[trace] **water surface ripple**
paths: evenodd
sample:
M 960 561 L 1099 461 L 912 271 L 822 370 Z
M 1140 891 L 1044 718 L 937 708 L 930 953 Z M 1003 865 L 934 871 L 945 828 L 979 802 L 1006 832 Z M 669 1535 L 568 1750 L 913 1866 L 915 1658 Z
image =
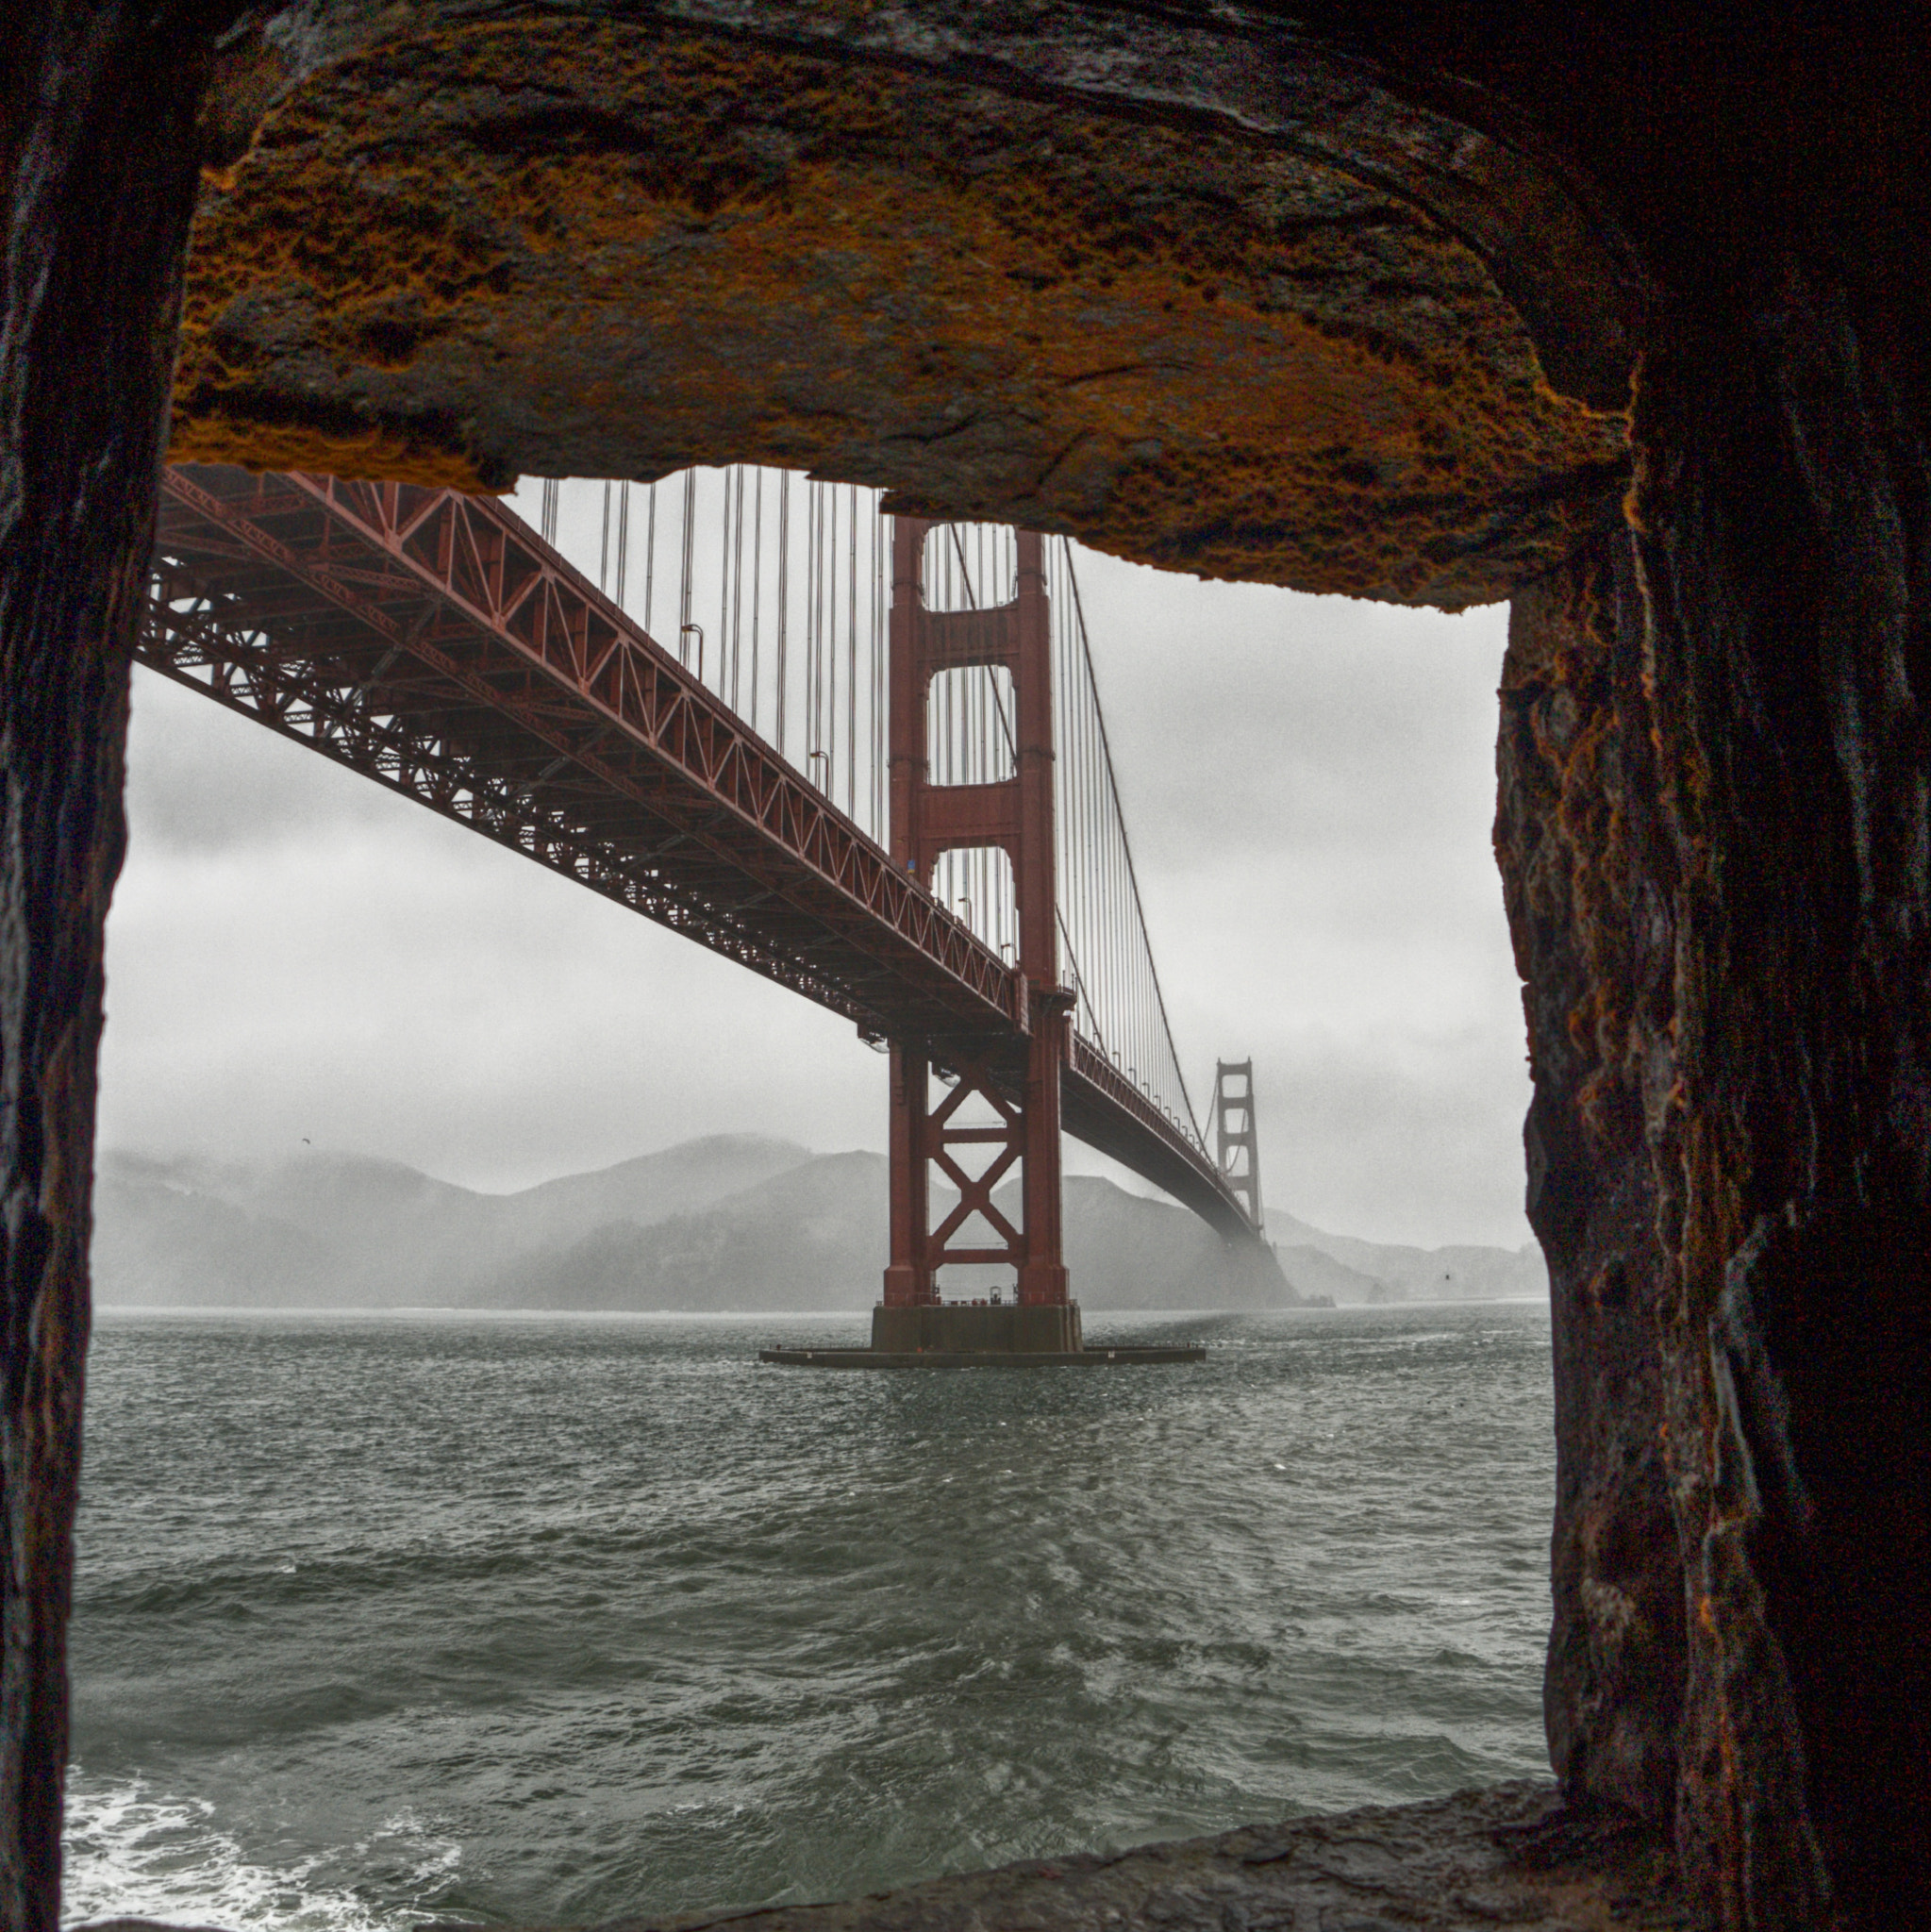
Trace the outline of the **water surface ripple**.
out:
M 1215 1345 L 1204 1368 L 841 1374 L 755 1367 L 759 1342 L 844 1340 L 853 1320 L 107 1315 L 93 1344 L 74 1649 L 76 1703 L 67 1910 L 347 1932 L 437 1915 L 558 1921 L 828 1897 L 1014 1857 L 1220 1829 L 1297 1810 L 1412 1799 L 1544 1769 L 1538 1703 L 1552 1469 L 1547 1312 L 1496 1306 L 1094 1321 L 1092 1338 L 1196 1337 Z

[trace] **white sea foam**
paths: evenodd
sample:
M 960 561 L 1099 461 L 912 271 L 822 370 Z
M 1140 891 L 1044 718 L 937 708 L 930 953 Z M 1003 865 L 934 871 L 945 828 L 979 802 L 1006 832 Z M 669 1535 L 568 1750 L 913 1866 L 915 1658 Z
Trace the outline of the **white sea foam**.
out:
M 278 1866 L 251 1860 L 238 1841 L 216 1824 L 210 1802 L 155 1793 L 140 1776 L 95 1784 L 75 1768 L 68 1788 L 63 1913 L 70 1925 L 132 1915 L 169 1924 L 221 1926 L 234 1932 L 380 1932 L 459 1914 L 374 1900 L 357 1890 L 324 1880 L 321 1871 L 365 1868 L 375 1858 L 404 1875 L 401 1892 L 423 1894 L 448 1877 L 461 1859 L 460 1846 L 429 1831 L 408 1811 L 388 1818 L 366 1839 Z

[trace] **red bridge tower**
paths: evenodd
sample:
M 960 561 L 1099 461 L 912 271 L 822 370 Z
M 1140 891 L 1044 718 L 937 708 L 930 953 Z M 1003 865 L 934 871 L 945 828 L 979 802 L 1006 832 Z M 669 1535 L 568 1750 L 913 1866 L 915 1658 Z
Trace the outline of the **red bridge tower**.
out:
M 1082 1344 L 1078 1307 L 1070 1301 L 1061 1243 L 1061 1074 L 1071 1050 L 1071 994 L 1060 986 L 1057 924 L 1054 716 L 1050 615 L 1040 535 L 1018 532 L 1015 597 L 997 607 L 941 611 L 927 608 L 923 564 L 929 522 L 901 517 L 894 522 L 889 668 L 891 855 L 929 889 L 939 858 L 950 850 L 998 847 L 1009 857 L 1018 907 L 1017 975 L 1028 1022 L 1023 1063 L 992 1058 L 982 1042 L 901 1039 L 891 1045 L 891 1257 L 874 1324 L 874 1350 L 1076 1352 Z M 929 701 L 932 679 L 942 671 L 1006 668 L 1014 693 L 1014 775 L 1000 782 L 938 785 L 930 781 Z M 947 1306 L 941 1302 L 937 1270 L 946 1263 L 1010 1263 L 1017 1270 L 1017 1307 Z M 1023 1168 L 1023 1227 L 1015 1228 L 991 1199 L 1015 1164 Z M 935 1166 L 959 1192 L 957 1207 L 932 1227 L 930 1174 Z M 954 1244 L 974 1215 L 994 1232 L 998 1245 Z M 967 1145 L 992 1149 L 990 1162 L 975 1176 L 954 1156 Z M 930 1076 L 936 1062 L 957 1078 L 937 1108 L 930 1106 Z M 975 1096 L 990 1109 L 992 1124 L 961 1124 L 962 1109 Z

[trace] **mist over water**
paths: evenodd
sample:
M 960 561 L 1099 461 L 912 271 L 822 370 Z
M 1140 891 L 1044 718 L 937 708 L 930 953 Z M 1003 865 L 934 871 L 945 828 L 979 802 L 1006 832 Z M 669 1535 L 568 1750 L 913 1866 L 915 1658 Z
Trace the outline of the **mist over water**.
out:
M 1203 1368 L 817 1374 L 756 1366 L 759 1342 L 857 1340 L 857 1319 L 105 1315 L 93 1342 L 73 1655 L 76 1695 L 66 1917 L 134 1912 L 203 1923 L 350 1932 L 435 1916 L 558 1921 L 834 1897 L 965 1867 L 1217 1829 L 1301 1810 L 1414 1799 L 1545 1769 L 1539 1700 L 1553 1469 L 1546 1309 L 1490 1305 L 1090 1321 L 1089 1340 L 1174 1334 L 1215 1344 Z

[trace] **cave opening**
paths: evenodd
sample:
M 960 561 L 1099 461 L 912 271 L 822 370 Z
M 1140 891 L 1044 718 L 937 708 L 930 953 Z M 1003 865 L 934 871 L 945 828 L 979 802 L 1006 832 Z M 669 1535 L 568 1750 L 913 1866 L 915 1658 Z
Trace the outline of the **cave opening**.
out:
M 110 926 L 101 1144 L 165 1151 L 193 1122 L 214 1122 L 230 1161 L 372 1147 L 405 1167 L 494 1192 L 635 1155 L 644 1105 L 693 1137 L 713 1129 L 812 1139 L 838 1087 L 846 1113 L 819 1147 L 877 1146 L 883 1083 L 845 1025 L 368 784 L 137 670 L 126 861 Z M 1519 1000 L 1488 842 L 1504 613 L 1489 608 L 1460 617 L 1173 577 L 1087 553 L 1079 563 L 1156 939 L 1181 940 L 1168 978 L 1201 1081 L 1217 1043 L 1258 1058 L 1271 1206 L 1291 1245 L 1290 1220 L 1413 1244 L 1523 1242 L 1514 1154 L 1523 1097 Z M 1439 1597 L 1418 1653 L 1411 1606 L 1359 1637 L 1365 1669 L 1413 1687 L 1416 1712 L 1457 1695 L 1427 1681 L 1424 1653 L 1458 1629 L 1457 1656 L 1484 1658 L 1478 1708 L 1438 1736 L 1404 1709 L 1380 1784 L 1323 1772 L 1300 1803 L 1401 1797 L 1534 1767 L 1549 1469 L 1546 1368 L 1523 1390 L 1496 1367 L 1546 1361 L 1546 1331 L 1460 1334 L 1477 1312 L 1443 1304 L 1449 1336 L 1388 1304 L 1347 1346 L 1405 1407 L 1382 1447 L 1328 1479 L 1350 1509 L 1380 1508 L 1448 1415 L 1415 1370 L 1416 1351 L 1463 1349 L 1509 1413 L 1505 1448 L 1473 1501 L 1416 1505 L 1447 1524 L 1466 1507 L 1507 1524 L 1504 1574 L 1484 1578 L 1473 1550 L 1390 1566 L 1390 1605 Z M 108 1308 L 96 1358 L 95 1457 L 117 1509 L 145 1452 L 125 1410 L 133 1347 L 162 1351 L 127 1307 L 129 1188 L 141 1180 L 272 1218 L 271 1191 L 167 1160 L 141 1176 L 123 1158 L 103 1166 L 94 1294 Z M 103 1819 L 125 1740 L 103 1687 L 116 1606 L 101 1604 L 82 1543 L 77 1895 L 96 1899 Z M 322 1504 L 364 1479 L 332 1466 L 314 1429 L 315 1507 L 287 1552 L 311 1598 L 338 1561 Z M 1231 1822 L 1134 1779 L 1119 1799 L 1124 1838 Z M 1192 1712 L 1257 1789 L 1267 1754 L 1235 1699 L 1208 1724 L 1208 1688 L 1183 1672 Z M 251 1707 L 258 1674 L 205 1648 L 185 1623 L 171 1682 L 196 1709 L 195 1674 L 234 1672 L 232 1707 Z M 564 541 L 590 572 L 604 558 L 601 483 L 560 491 Z M 355 1752 L 320 1720 L 307 1749 L 320 1763 L 310 1832 L 348 1804 L 326 1781 Z M 449 1337 L 409 1354 L 408 1406 L 435 1415 L 425 1360 L 470 1374 Z M 841 1867 L 816 1854 L 835 1890 L 924 1875 L 918 1861 Z M 981 1825 L 983 1859 L 1018 1856 L 1031 1843 L 1001 1808 Z M 504 1783 L 551 1748 L 540 1724 L 493 1752 Z M 684 1897 L 645 1888 L 632 1901 L 735 1906 L 686 1862 Z M 1270 1613 L 1237 1570 L 1220 1611 L 1232 1626 Z M 286 1631 L 267 1643 L 273 1677 L 293 1695 L 302 1665 Z M 385 1643 L 370 1698 L 395 1697 L 409 1646 Z M 1361 1428 L 1338 1389 L 1323 1394 L 1315 1438 Z M 1373 1292 L 1367 1274 L 1337 1265 L 1309 1292 Z M 1279 1445 L 1258 1472 L 1280 1486 L 1307 1450 Z M 175 1347 L 210 1358 L 206 1331 L 170 1317 Z M 397 1223 L 381 1225 L 396 1266 L 422 1265 Z M 293 1774 L 278 1766 L 263 1787 L 305 1809 Z M 127 1703 L 129 1729 L 164 1712 L 160 1692 Z M 262 1747 L 232 1742 L 212 1793 Z M 229 1833 L 249 1840 L 249 1806 L 223 1797 Z M 957 1479 L 1005 1480 L 974 1448 Z M 291 1427 L 265 1416 L 255 1463 Z M 624 1807 L 632 1785 L 612 1762 L 607 1802 Z M 521 1627 L 531 1620 L 507 1582 L 498 1608 Z M 449 1629 L 432 1649 L 445 1671 L 464 1640 Z M 633 546 L 626 596 L 651 593 Z M 608 1639 L 589 1614 L 582 1643 L 596 1656 Z M 193 1757 L 175 1741 L 160 1756 L 182 1774 Z M 1294 1676 L 1305 1665 L 1285 1642 L 1274 1668 Z M 533 483 L 518 498 L 541 520 L 544 492 Z M 750 704 L 747 617 L 740 703 Z
M 1462 9 L 1313 10 L 1302 25 L 1069 9 L 1048 21 L 771 8 L 755 35 L 695 0 L 674 19 L 473 19 L 460 8 L 169 20 L 55 8 L 9 69 L 8 429 L 0 524 L 7 801 L 8 1498 L 4 1909 L 23 1928 L 54 1923 L 103 921 L 119 857 L 126 664 L 172 395 L 177 456 L 502 486 L 522 471 L 651 476 L 708 457 L 771 460 L 889 486 L 909 508 L 1057 528 L 1140 560 L 1445 608 L 1511 598 L 1499 835 L 1538 1076 L 1528 1132 L 1529 1206 L 1556 1279 L 1558 1433 L 1573 1478 L 1559 1493 L 1549 1727 L 1568 1799 L 1669 1829 L 1699 1911 L 1738 1927 L 1878 1923 L 1923 1892 L 1930 1185 L 1925 1150 L 1924 599 L 1923 21 L 1883 7 L 1827 35 L 1780 18 L 1717 32 L 1638 29 L 1617 9 L 1505 8 L 1480 32 Z

